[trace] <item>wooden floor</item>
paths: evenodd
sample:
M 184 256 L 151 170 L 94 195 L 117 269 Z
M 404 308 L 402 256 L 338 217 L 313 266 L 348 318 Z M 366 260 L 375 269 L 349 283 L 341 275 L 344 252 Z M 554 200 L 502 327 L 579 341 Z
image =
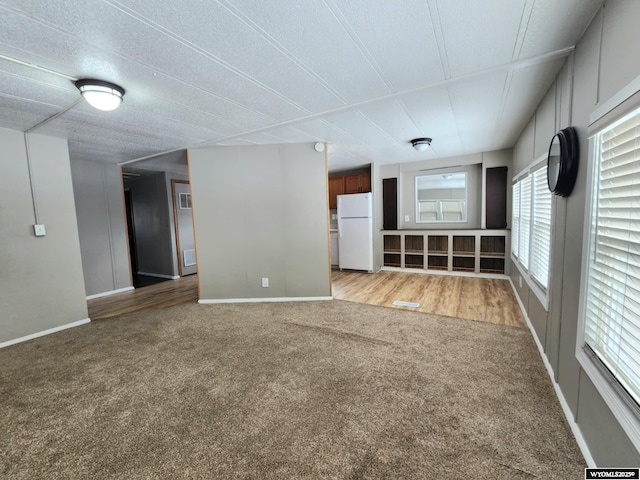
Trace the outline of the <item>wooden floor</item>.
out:
M 153 308 L 159 309 L 186 303 L 196 303 L 198 299 L 197 275 L 190 275 L 176 280 L 167 281 L 121 293 L 95 299 L 88 300 L 89 317 L 93 320 L 122 315 L 141 310 Z
M 334 270 L 332 274 L 332 294 L 333 298 L 368 304 L 409 310 L 525 328 L 526 324 L 508 280 L 469 277 L 381 271 L 375 274 L 351 272 L 342 272 Z M 395 300 L 421 304 L 418 308 L 398 306 L 392 305 Z
M 332 293 L 334 298 L 361 303 L 416 311 L 525 328 L 525 323 L 508 280 L 381 271 L 375 274 L 333 271 L 332 273 Z M 198 301 L 197 275 L 191 275 L 177 280 L 164 282 L 131 291 L 95 299 L 88 301 L 89 316 L 92 320 L 111 317 L 151 308 L 161 308 L 188 303 L 194 303 Z M 393 300 L 420 303 L 418 308 L 394 306 Z

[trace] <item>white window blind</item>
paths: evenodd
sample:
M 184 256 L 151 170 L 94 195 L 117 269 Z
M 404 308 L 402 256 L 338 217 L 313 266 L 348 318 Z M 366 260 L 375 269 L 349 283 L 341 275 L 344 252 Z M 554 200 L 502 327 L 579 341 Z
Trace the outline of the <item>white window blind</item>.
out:
M 512 252 L 515 257 L 519 257 L 519 237 L 520 215 L 520 182 L 513 184 L 512 199 L 512 234 L 511 238 L 512 240 Z
M 531 223 L 531 204 L 532 182 L 532 176 L 528 175 L 519 182 L 521 191 L 520 200 L 520 226 L 518 234 L 519 234 L 519 253 L 518 258 L 525 269 L 529 269 L 529 253 L 530 245 Z
M 640 404 L 640 111 L 637 111 L 596 135 L 594 192 L 589 237 L 590 242 L 586 276 L 586 294 L 584 309 L 584 341 L 636 404 Z
M 547 183 L 546 168 L 537 169 L 533 174 L 532 231 L 531 238 L 532 243 L 531 247 L 530 270 L 532 277 L 546 290 L 548 286 L 551 233 L 551 218 L 552 196 Z

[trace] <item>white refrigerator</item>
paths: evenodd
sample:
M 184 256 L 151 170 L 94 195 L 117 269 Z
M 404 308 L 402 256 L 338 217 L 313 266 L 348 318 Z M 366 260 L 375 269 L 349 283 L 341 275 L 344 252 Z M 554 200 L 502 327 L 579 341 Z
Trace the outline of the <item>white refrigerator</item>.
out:
M 362 270 L 373 273 L 373 222 L 372 193 L 353 194 L 337 195 L 337 202 L 339 255 L 339 269 Z

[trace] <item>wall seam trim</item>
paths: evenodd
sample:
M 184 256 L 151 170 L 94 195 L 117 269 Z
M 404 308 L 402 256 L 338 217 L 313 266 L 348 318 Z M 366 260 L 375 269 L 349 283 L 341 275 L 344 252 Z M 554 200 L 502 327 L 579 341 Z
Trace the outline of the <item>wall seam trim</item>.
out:
M 109 251 L 111 264 L 112 278 L 112 284 L 114 291 L 117 287 L 117 283 L 116 278 L 117 277 L 116 270 L 113 244 L 114 246 L 113 235 L 113 230 L 111 220 L 111 212 L 109 198 L 109 193 L 107 177 L 106 166 L 102 166 L 102 184 L 105 197 L 105 206 L 106 220 L 108 232 Z

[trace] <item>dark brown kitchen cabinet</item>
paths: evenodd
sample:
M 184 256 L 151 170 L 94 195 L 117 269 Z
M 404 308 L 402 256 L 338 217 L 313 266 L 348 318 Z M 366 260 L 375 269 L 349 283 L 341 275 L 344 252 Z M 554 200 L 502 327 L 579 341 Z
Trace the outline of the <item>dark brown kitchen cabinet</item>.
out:
M 362 173 L 339 176 L 329 177 L 328 181 L 329 197 L 329 209 L 337 209 L 337 195 L 346 194 L 362 193 L 371 192 L 371 175 L 368 173 Z
M 362 173 L 349 175 L 344 176 L 344 180 L 345 192 L 343 192 L 347 194 L 371 192 L 371 181 L 369 173 Z
M 328 179 L 329 197 L 329 209 L 337 209 L 337 195 L 345 194 L 344 187 L 344 176 L 338 177 L 332 177 Z

